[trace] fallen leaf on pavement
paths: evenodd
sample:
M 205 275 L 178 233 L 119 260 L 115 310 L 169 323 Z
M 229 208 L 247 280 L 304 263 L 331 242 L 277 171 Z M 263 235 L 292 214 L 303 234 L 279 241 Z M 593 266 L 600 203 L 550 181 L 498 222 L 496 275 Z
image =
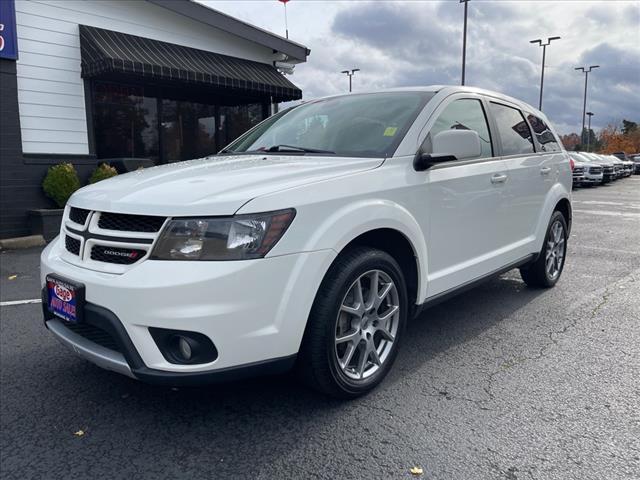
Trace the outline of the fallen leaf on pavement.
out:
M 17 278 L 17 275 L 13 274 L 15 275 L 11 275 L 7 278 L 10 280 L 13 280 Z
M 423 469 L 420 467 L 413 467 L 410 469 L 410 473 L 413 475 L 418 476 L 423 474 Z
M 80 437 L 80 436 L 84 436 L 85 432 L 83 430 L 79 430 L 75 432 L 74 431 L 74 435 Z

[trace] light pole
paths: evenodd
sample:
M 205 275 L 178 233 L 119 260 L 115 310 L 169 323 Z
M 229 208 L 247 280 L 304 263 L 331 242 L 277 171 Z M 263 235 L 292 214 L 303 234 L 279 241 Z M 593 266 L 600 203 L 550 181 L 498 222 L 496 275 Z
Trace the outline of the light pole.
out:
M 593 69 L 601 67 L 598 65 L 594 65 L 587 67 L 577 67 L 573 69 L 575 70 L 584 72 L 585 76 L 584 96 L 583 107 L 582 128 L 581 133 L 581 142 L 584 143 L 584 139 L 582 137 L 584 133 L 585 125 L 586 107 L 587 93 L 588 75 Z
M 462 68 L 461 85 L 465 86 L 465 74 L 466 54 L 467 32 L 467 26 L 468 4 L 468 0 L 459 0 L 460 3 L 464 3 L 464 16 L 463 39 L 462 62 Z
M 590 152 L 590 148 L 591 130 L 591 117 L 595 114 L 592 112 L 586 112 L 586 115 L 589 117 L 588 121 L 587 140 L 587 152 Z
M 541 76 L 540 94 L 539 101 L 539 110 L 542 110 L 543 87 L 544 83 L 544 73 L 545 65 L 546 47 L 552 42 L 550 41 L 556 40 L 561 38 L 560 36 L 551 37 L 547 38 L 547 42 L 543 43 L 542 39 L 531 40 L 530 43 L 534 44 L 536 43 L 543 48 Z
M 282 3 L 283 3 L 284 7 L 285 26 L 286 37 L 288 40 L 288 31 L 287 12 L 286 5 L 289 0 L 277 0 Z
M 352 71 L 347 70 L 340 72 L 346 74 L 349 78 L 349 92 L 352 92 L 352 78 L 355 72 L 360 71 L 360 69 L 356 69 L 358 68 L 354 69 L 350 70 Z

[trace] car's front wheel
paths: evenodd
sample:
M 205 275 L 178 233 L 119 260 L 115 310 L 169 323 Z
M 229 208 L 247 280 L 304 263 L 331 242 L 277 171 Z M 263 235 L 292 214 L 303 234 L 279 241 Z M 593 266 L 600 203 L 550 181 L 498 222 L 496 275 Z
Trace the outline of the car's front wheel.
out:
M 407 318 L 407 296 L 404 276 L 397 262 L 386 252 L 371 248 L 357 247 L 341 254 L 336 260 L 325 277 L 317 294 L 308 322 L 298 360 L 298 371 L 304 381 L 315 389 L 339 398 L 353 398 L 368 392 L 381 382 L 391 368 L 396 356 Z

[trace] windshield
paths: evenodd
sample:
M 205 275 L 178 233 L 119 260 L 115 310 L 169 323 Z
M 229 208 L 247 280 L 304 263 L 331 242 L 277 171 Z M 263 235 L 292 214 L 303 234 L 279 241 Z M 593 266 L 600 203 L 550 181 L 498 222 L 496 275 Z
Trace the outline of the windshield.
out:
M 370 157 L 384 157 L 392 155 L 408 129 L 426 103 L 435 94 L 431 92 L 386 92 L 388 93 L 358 94 L 316 100 L 284 111 L 269 118 L 228 146 L 220 153 L 261 152 L 273 152 L 295 154 L 333 154 L 343 156 Z

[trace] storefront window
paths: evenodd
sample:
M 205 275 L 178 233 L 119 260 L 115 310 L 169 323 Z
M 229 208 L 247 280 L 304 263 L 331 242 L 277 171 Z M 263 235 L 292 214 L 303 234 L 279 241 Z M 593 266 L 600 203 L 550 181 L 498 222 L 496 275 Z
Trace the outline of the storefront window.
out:
M 215 136 L 216 130 L 215 106 L 211 105 L 182 101 L 168 100 L 164 99 L 162 103 L 163 158 L 167 162 L 197 158 L 213 154 L 217 151 Z
M 185 90 L 151 88 L 103 82 L 95 82 L 93 96 L 93 122 L 96 154 L 98 158 L 150 158 L 158 164 L 198 158 L 213 154 L 254 126 L 263 119 L 263 103 L 249 103 L 231 106 L 219 106 L 213 103 L 206 103 L 207 96 L 194 97 L 197 101 L 192 101 Z
M 98 158 L 158 158 L 158 121 L 157 102 L 155 98 L 144 96 L 144 91 L 142 87 L 134 87 L 103 83 L 98 83 L 95 90 L 93 119 L 95 136 L 96 152 Z
M 263 119 L 262 110 L 262 104 L 250 104 L 239 106 L 224 106 L 220 107 L 220 146 L 221 148 L 227 145 L 251 128 L 259 123 Z

